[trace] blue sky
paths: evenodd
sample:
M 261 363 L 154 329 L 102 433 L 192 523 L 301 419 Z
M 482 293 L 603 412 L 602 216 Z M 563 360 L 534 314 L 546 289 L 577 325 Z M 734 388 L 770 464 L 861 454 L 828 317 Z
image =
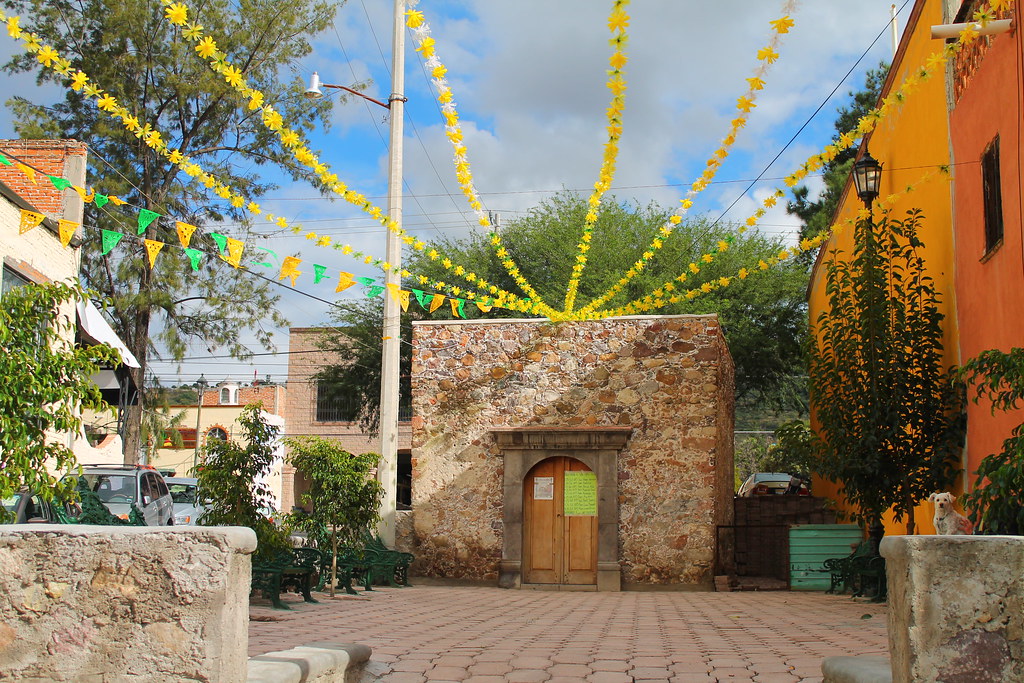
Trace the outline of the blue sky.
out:
M 422 0 L 417 8 L 425 13 L 455 96 L 476 184 L 486 208 L 510 220 L 564 187 L 588 192 L 597 178 L 605 135 L 608 2 L 529 0 Z M 756 53 L 770 38 L 769 20 L 779 18 L 782 1 L 730 0 L 702 4 L 667 0 L 644 0 L 630 4 L 626 107 L 617 176 L 611 193 L 620 199 L 675 206 L 726 132 L 736 104 L 757 64 Z M 861 87 L 865 71 L 892 56 L 889 1 L 809 0 L 795 4 L 793 29 L 786 35 L 751 118 L 713 185 L 700 195 L 692 212 L 741 221 L 802 161 L 829 142 L 836 108 L 846 102 L 847 91 Z M 476 223 L 455 182 L 450 149 L 429 78 L 407 37 L 404 228 L 428 241 L 440 234 L 466 236 Z M 339 9 L 334 27 L 314 38 L 316 50 L 285 76 L 306 78 L 316 70 L 324 82 L 348 85 L 363 83 L 367 94 L 385 101 L 390 91 L 391 0 L 350 0 Z M 342 180 L 386 208 L 387 111 L 355 97 L 334 105 L 331 130 L 313 135 L 310 142 Z M 270 211 L 382 257 L 385 237 L 380 226 L 340 200 L 323 199 L 309 185 L 284 181 L 262 202 Z M 203 358 L 207 350 L 199 348 L 179 370 L 176 363 L 155 363 L 152 367 L 163 383 L 193 382 L 200 372 L 214 380 L 286 375 L 287 357 L 260 357 L 249 363 Z M 340 253 L 276 235 L 265 240 L 267 248 L 361 275 L 376 275 Z M 284 312 L 295 327 L 327 323 L 328 305 L 284 289 Z M 791 239 L 798 225 L 780 206 L 762 219 L 762 231 Z M 308 276 L 297 281 L 297 290 L 334 300 L 333 286 L 315 285 Z M 30 76 L 4 77 L 7 92 L 31 92 L 35 87 Z M 0 137 L 14 136 L 6 109 L 0 115 Z M 278 351 L 287 351 L 287 329 L 275 334 Z M 0 58 L 12 52 L 13 41 L 0 36 Z M 52 87 L 30 98 L 40 101 L 60 95 Z M 901 29 L 912 3 L 905 4 L 897 22 Z M 761 173 L 764 180 L 747 187 Z

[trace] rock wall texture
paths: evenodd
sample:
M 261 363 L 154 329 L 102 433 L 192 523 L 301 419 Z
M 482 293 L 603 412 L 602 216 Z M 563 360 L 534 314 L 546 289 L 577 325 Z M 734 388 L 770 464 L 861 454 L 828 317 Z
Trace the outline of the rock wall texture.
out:
M 886 559 L 889 601 L 888 631 L 894 683 L 909 683 L 913 681 L 945 681 L 963 683 L 998 681 L 1024 681 L 1024 537 L 996 536 L 895 536 L 882 538 L 881 553 Z
M 0 681 L 205 681 L 227 683 L 246 680 L 250 557 L 256 543 L 252 530 L 240 528 L 153 529 L 138 527 L 87 527 L 48 525 L 12 525 L 0 530 Z
M 731 523 L 732 479 L 733 365 L 716 316 L 657 316 L 560 323 L 520 320 L 423 322 L 414 324 L 413 377 L 413 538 L 401 541 L 417 555 L 416 571 L 425 575 L 497 581 L 502 549 L 503 519 L 502 489 L 503 461 L 492 430 L 513 427 L 632 427 L 632 435 L 618 456 L 619 554 L 623 583 L 710 585 L 715 552 L 715 525 Z

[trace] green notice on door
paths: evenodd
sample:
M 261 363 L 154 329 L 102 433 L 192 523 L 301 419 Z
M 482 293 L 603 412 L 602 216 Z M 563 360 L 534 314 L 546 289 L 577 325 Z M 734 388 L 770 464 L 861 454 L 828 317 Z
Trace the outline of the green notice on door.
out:
M 564 515 L 569 516 L 597 516 L 597 487 L 596 474 L 591 471 L 566 471 L 564 482 Z

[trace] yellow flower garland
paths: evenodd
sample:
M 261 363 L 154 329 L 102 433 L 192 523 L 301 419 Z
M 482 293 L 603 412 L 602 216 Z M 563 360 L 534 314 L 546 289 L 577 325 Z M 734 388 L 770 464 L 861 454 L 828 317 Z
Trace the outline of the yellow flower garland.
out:
M 260 109 L 263 124 L 277 135 L 282 144 L 300 164 L 308 168 L 331 190 L 372 217 L 387 229 L 400 237 L 404 243 L 418 251 L 423 251 L 428 244 L 409 234 L 387 215 L 381 208 L 376 206 L 363 195 L 352 190 L 344 183 L 304 145 L 298 132 L 284 125 L 283 117 L 270 105 L 264 104 L 265 96 L 262 92 L 249 86 L 243 74 L 227 60 L 227 55 L 218 50 L 212 37 L 204 35 L 202 26 L 190 23 L 183 36 L 196 43 L 195 50 L 209 65 L 212 70 L 224 76 L 226 82 L 249 102 L 249 110 Z M 534 311 L 539 304 L 524 301 L 512 294 L 493 286 L 485 280 L 474 276 L 474 280 L 468 281 L 481 292 L 480 296 L 486 296 L 486 292 L 497 292 L 502 294 L 505 300 L 525 312 Z M 184 25 L 187 21 L 187 15 L 177 14 L 178 23 L 171 18 L 170 7 L 183 5 L 172 0 L 160 0 L 167 8 L 165 15 L 169 22 Z M 371 258 L 372 263 L 386 271 L 391 270 L 391 263 Z M 312 239 L 320 246 L 331 246 L 322 242 L 331 238 L 317 236 Z M 302 229 L 293 227 L 292 232 L 299 233 Z M 407 270 L 401 274 L 407 276 Z
M 453 148 L 453 159 L 457 182 L 482 227 L 491 227 L 490 217 L 484 209 L 474 184 L 457 110 L 452 91 L 445 78 L 447 69 L 435 52 L 436 41 L 430 36 L 430 28 L 422 12 L 413 8 L 419 0 L 411 0 L 407 3 L 410 8 L 406 13 L 406 26 L 412 30 L 416 51 L 422 55 L 438 94 L 437 99 L 445 120 L 446 136 Z M 491 232 L 491 243 L 502 265 L 510 276 L 533 303 L 533 311 L 549 316 L 555 315 L 556 311 L 546 304 L 521 272 L 496 232 Z
M 71 79 L 71 87 L 96 100 L 96 105 L 110 117 L 121 120 L 126 129 L 191 177 L 199 180 L 233 205 L 255 215 L 263 215 L 266 220 L 275 222 L 281 228 L 289 227 L 285 218 L 268 213 L 264 214 L 259 204 L 238 194 L 230 187 L 220 183 L 215 177 L 203 170 L 201 166 L 175 149 L 170 149 L 159 132 L 154 130 L 150 124 L 143 124 L 114 98 L 89 79 L 88 75 L 80 70 L 72 74 L 70 61 L 58 56 L 52 48 L 40 44 L 38 36 L 26 33 L 19 28 L 20 17 L 8 16 L 0 10 L 0 22 L 7 23 L 9 35 L 20 39 L 25 43 L 23 49 L 31 53 L 43 53 L 49 63 L 48 67 L 60 74 Z M 535 304 L 492 286 L 479 277 L 476 281 L 485 285 L 477 295 L 487 301 L 491 300 L 489 294 L 495 297 L 493 305 L 528 313 L 537 313 Z M 345 254 L 386 271 L 390 268 L 390 264 L 371 255 L 366 255 L 347 244 L 327 245 L 320 237 L 319 246 L 331 246 Z M 406 269 L 400 273 L 404 277 L 415 276 Z M 423 249 L 425 243 L 416 239 L 417 248 Z M 301 226 L 291 226 L 292 232 L 301 232 Z M 193 27 L 193 34 L 199 33 L 202 27 Z
M 700 287 L 677 292 L 677 282 L 684 282 L 687 278 L 685 272 L 674 280 L 664 283 L 648 295 L 615 309 L 600 311 L 595 314 L 594 318 L 637 314 L 659 309 L 670 304 L 692 300 L 702 295 L 728 286 L 737 280 L 745 279 L 754 272 L 765 271 L 799 253 L 812 250 L 820 246 L 834 234 L 842 232 L 844 228 L 853 225 L 855 219 L 846 219 L 841 223 L 832 226 L 813 238 L 805 238 L 795 245 L 782 250 L 774 257 L 759 260 L 756 270 L 751 270 L 745 267 L 739 269 L 735 275 L 730 277 L 723 277 L 703 283 Z M 914 183 L 907 186 L 902 192 L 891 194 L 877 203 L 877 209 L 884 212 L 890 208 L 901 198 L 930 180 L 938 174 L 948 172 L 945 166 L 926 173 Z M 868 209 L 860 209 L 855 220 L 860 220 L 868 217 Z
M 646 268 L 649 262 L 681 222 L 684 215 L 693 205 L 693 198 L 708 186 L 727 157 L 738 136 L 739 132 L 746 124 L 751 112 L 756 106 L 757 93 L 765 87 L 764 77 L 769 67 L 778 57 L 777 48 L 785 34 L 796 24 L 789 14 L 794 10 L 795 0 L 787 0 L 781 10 L 783 14 L 780 18 L 769 22 L 772 32 L 768 45 L 758 51 L 757 56 L 760 62 L 753 76 L 747 78 L 748 90 L 736 100 L 737 116 L 731 120 L 729 130 L 719 146 L 706 161 L 706 168 L 700 177 L 692 183 L 687 195 L 680 201 L 680 206 L 659 229 L 649 246 L 624 277 L 620 278 L 611 288 L 581 309 L 581 315 L 585 316 L 615 296 L 625 285 Z M 759 211 L 758 219 L 765 211 Z M 746 226 L 739 231 L 746 231 Z

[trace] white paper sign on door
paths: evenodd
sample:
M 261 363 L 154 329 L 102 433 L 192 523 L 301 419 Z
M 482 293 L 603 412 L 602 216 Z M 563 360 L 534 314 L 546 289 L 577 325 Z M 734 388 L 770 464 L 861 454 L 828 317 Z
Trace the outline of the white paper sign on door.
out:
M 553 500 L 554 488 L 554 477 L 534 477 L 534 500 Z

